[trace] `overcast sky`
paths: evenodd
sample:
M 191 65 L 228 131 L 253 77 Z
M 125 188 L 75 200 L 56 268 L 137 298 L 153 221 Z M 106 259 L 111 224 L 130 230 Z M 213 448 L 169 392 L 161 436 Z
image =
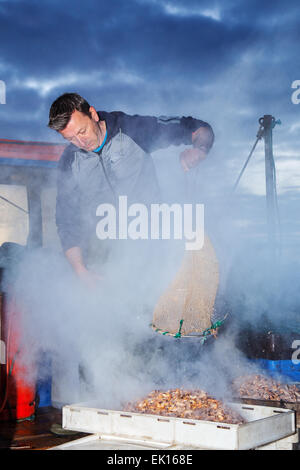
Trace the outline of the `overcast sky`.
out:
M 221 187 L 232 188 L 256 138 L 259 118 L 268 113 L 282 122 L 275 126 L 273 137 L 282 232 L 282 238 L 287 245 L 290 240 L 298 242 L 298 249 L 292 253 L 292 260 L 299 254 L 300 226 L 300 105 L 292 102 L 292 83 L 300 78 L 300 0 L 71 0 L 0 0 L 0 78 L 6 85 L 6 104 L 0 104 L 0 138 L 42 141 L 62 142 L 60 135 L 47 128 L 49 108 L 54 99 L 64 92 L 78 92 L 99 110 L 120 110 L 130 114 L 192 116 L 210 122 L 215 132 L 215 144 L 207 160 L 201 164 L 202 185 L 209 192 Z M 261 141 L 240 183 L 235 200 L 235 222 L 245 234 L 266 230 L 264 146 Z M 283 295 L 284 300 L 299 299 L 299 267 L 294 271 L 288 267 L 284 281 L 295 289 Z M 218 228 L 222 232 L 222 210 L 226 215 L 231 209 L 223 196 L 223 204 L 215 204 L 219 212 L 215 218 Z M 264 282 L 264 260 L 248 252 L 255 266 L 252 273 L 261 274 Z M 231 224 L 227 223 L 229 234 L 225 251 L 235 249 L 238 238 L 233 238 Z M 168 164 L 165 164 L 165 186 L 172 180 Z M 175 160 L 178 164 L 178 150 L 173 148 L 169 150 Z M 160 156 L 155 155 L 156 162 L 162 166 Z
M 233 183 L 254 142 L 258 128 L 258 119 L 265 114 L 271 114 L 283 123 L 273 131 L 279 194 L 300 189 L 300 106 L 292 103 L 292 83 L 300 78 L 299 55 L 300 25 L 300 0 L 279 1 L 253 0 L 87 0 L 83 1 L 49 0 L 0 0 L 0 79 L 6 84 L 6 104 L 0 104 L 0 138 L 61 142 L 60 136 L 47 128 L 49 106 L 56 97 L 66 91 L 77 91 L 98 109 L 114 110 L 151 115 L 190 115 L 211 122 L 216 134 L 216 144 L 211 158 L 223 165 Z M 262 196 L 264 189 L 263 160 L 263 144 L 259 145 L 256 155 L 241 183 L 241 190 Z
M 220 187 L 232 188 L 256 138 L 259 118 L 269 113 L 282 123 L 274 128 L 273 138 L 283 239 L 287 245 L 290 240 L 298 242 L 298 249 L 291 253 L 292 262 L 299 255 L 300 225 L 300 105 L 292 102 L 292 83 L 300 78 L 300 0 L 24 0 L 0 0 L 0 79 L 6 86 L 5 104 L 0 104 L 0 138 L 41 141 L 62 142 L 60 135 L 47 128 L 49 108 L 54 99 L 64 92 L 76 92 L 83 95 L 98 110 L 120 110 L 130 114 L 192 116 L 210 122 L 215 132 L 215 144 L 207 160 L 201 164 L 202 185 L 208 192 Z M 114 327 L 102 327 L 97 306 L 97 326 L 91 340 L 85 334 L 91 330 L 91 316 L 73 325 L 73 318 L 81 303 L 70 309 L 72 321 L 68 320 L 69 299 L 65 299 L 65 283 L 56 287 L 58 294 L 52 296 L 51 280 L 47 279 L 40 290 L 36 288 L 39 269 L 29 269 L 23 288 L 30 305 L 31 316 L 28 325 L 35 325 L 32 332 L 48 333 L 44 347 L 67 347 L 76 338 L 95 349 L 103 347 L 97 332 L 110 331 L 119 352 L 121 343 Z M 235 222 L 246 234 L 266 230 L 264 146 L 261 141 L 240 183 L 235 200 Z M 254 311 L 257 319 L 265 305 L 264 296 L 257 287 L 268 285 L 264 258 L 246 247 L 242 252 L 254 266 L 249 275 L 246 269 L 239 274 L 239 280 L 249 291 L 250 312 Z M 299 313 L 299 264 L 294 269 L 290 263 L 282 275 L 280 289 L 271 291 L 284 301 L 276 306 L 281 315 L 286 315 L 285 303 L 295 304 Z M 224 197 L 215 204 L 220 213 L 211 212 L 219 231 L 228 229 L 220 264 L 221 268 L 228 251 L 238 251 L 239 239 L 232 236 L 232 226 L 223 227 L 222 214 L 231 211 Z M 168 164 L 163 165 L 159 155 L 154 155 L 155 162 L 166 170 L 165 186 L 171 181 Z M 65 328 L 55 327 L 61 323 L 61 315 L 52 323 L 52 314 L 66 314 Z M 49 292 L 53 299 L 63 299 L 61 307 L 52 309 Z M 73 337 L 63 341 L 57 346 L 61 332 Z M 178 163 L 178 151 L 172 147 L 170 152 Z M 51 315 L 39 315 L 46 304 L 46 313 L 51 306 Z M 98 355 L 84 357 L 93 365 Z M 53 286 L 60 277 L 55 267 L 51 271 L 56 277 Z M 104 316 L 114 318 L 113 303 L 109 302 L 113 315 Z M 74 333 L 76 324 L 80 326 L 80 334 Z M 97 372 L 106 377 L 96 362 Z M 109 368 L 118 379 L 120 373 Z M 104 390 L 111 384 L 105 379 Z M 35 307 L 32 301 L 38 291 Z M 40 327 L 45 318 L 49 323 Z M 263 327 L 259 318 L 256 325 Z M 230 357 L 226 348 L 224 356 Z

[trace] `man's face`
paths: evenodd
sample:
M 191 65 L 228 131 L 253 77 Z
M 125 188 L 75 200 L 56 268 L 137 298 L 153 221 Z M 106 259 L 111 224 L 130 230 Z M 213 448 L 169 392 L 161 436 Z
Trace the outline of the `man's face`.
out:
M 76 110 L 74 111 L 68 124 L 60 133 L 65 139 L 72 143 L 76 146 L 84 150 L 89 151 L 93 151 L 101 145 L 102 141 L 102 134 L 101 130 L 99 126 L 99 119 L 98 115 L 96 111 L 93 107 L 90 107 L 91 118 L 83 113 Z

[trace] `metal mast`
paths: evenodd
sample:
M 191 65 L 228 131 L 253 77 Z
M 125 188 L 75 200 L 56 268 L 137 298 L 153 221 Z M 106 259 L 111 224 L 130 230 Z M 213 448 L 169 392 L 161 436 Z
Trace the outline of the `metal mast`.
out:
M 271 249 L 275 250 L 277 245 L 278 227 L 279 222 L 277 201 L 276 178 L 276 172 L 273 151 L 273 147 L 272 132 L 276 122 L 274 117 L 270 115 L 265 115 L 258 120 L 264 130 L 263 134 L 265 146 L 265 168 L 266 190 L 267 225 L 268 235 Z

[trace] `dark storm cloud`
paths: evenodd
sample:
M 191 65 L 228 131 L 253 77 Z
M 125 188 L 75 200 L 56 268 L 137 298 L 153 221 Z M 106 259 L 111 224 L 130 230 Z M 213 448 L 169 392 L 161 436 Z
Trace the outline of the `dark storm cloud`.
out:
M 239 49 L 248 38 L 252 28 L 243 28 L 228 29 L 224 23 L 215 22 L 205 17 L 184 17 L 168 14 L 155 4 L 143 4 L 134 1 L 126 2 L 116 0 L 112 2 L 101 2 L 89 1 L 82 9 L 82 2 L 20 2 L 14 3 L 4 2 L 5 12 L 1 14 L 1 26 L 0 41 L 2 45 L 1 55 L 5 64 L 13 65 L 19 76 L 34 75 L 40 77 L 49 77 L 62 72 L 98 69 L 108 69 L 117 70 L 120 64 L 126 63 L 128 69 L 141 73 L 149 79 L 158 79 L 171 73 L 182 76 L 187 72 L 194 74 L 197 68 L 203 76 L 210 74 L 211 68 L 216 69 L 226 66 L 232 54 Z M 223 61 L 216 61 L 216 57 L 221 57 Z
M 83 3 L 79 1 L 1 1 L 0 6 L 0 78 L 7 84 L 7 104 L 0 109 L 1 133 L 7 137 L 45 139 L 57 138 L 46 127 L 49 106 L 59 93 L 77 90 L 97 106 L 108 109 L 122 109 L 129 112 L 177 114 L 193 113 L 205 119 L 216 120 L 221 111 L 234 115 L 237 108 L 242 106 L 248 111 L 240 118 L 247 126 L 248 120 L 265 110 L 278 113 L 283 106 L 286 113 L 292 112 L 289 97 L 291 82 L 298 78 L 297 43 L 299 39 L 299 5 L 295 0 L 285 4 L 279 1 L 263 2 L 244 0 L 213 1 L 185 0 L 133 0 L 126 2 L 122 0 L 104 1 L 89 0 Z
M 299 4 L 296 0 L 292 0 L 288 2 L 283 2 L 280 0 L 273 0 L 272 2 L 255 0 L 250 1 L 246 0 L 228 0 L 223 5 L 223 10 L 224 20 L 233 23 L 245 24 L 243 23 L 255 23 L 258 28 L 268 29 L 272 29 L 277 26 L 282 26 L 289 23 L 292 18 L 295 22 L 299 21 Z
M 62 137 L 47 128 L 49 106 L 58 95 L 67 91 L 77 91 L 99 110 L 120 110 L 130 113 L 148 114 L 191 115 L 212 123 L 217 139 L 209 156 L 201 165 L 199 190 L 204 199 L 206 213 L 216 231 L 216 237 L 223 238 L 225 263 L 243 246 L 243 251 L 255 265 L 253 271 L 259 275 L 266 272 L 256 252 L 253 257 L 243 240 L 254 234 L 264 236 L 266 230 L 264 143 L 260 142 L 234 195 L 229 197 L 234 184 L 256 138 L 259 118 L 265 114 L 271 114 L 282 121 L 273 131 L 274 152 L 277 170 L 279 205 L 284 242 L 299 242 L 299 190 L 300 107 L 291 103 L 291 85 L 294 80 L 300 80 L 299 58 L 300 10 L 299 0 L 284 2 L 276 0 L 98 0 L 0 0 L 0 80 L 5 80 L 7 92 L 6 105 L 0 105 L 0 138 L 62 142 Z M 178 157 L 179 151 L 171 147 L 161 155 L 153 155 L 162 189 L 174 188 L 174 200 L 184 185 Z M 296 278 L 289 274 L 283 284 L 294 282 Z

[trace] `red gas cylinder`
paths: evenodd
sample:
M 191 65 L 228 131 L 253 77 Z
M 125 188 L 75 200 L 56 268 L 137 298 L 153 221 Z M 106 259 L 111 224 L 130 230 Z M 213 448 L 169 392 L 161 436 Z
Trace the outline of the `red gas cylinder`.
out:
M 21 311 L 12 299 L 7 299 L 6 295 L 0 294 L 1 298 L 1 340 L 5 347 L 5 364 L 1 364 L 0 415 L 0 420 L 16 420 L 33 419 L 35 412 L 36 378 L 37 373 L 35 363 L 27 350 L 22 333 Z

